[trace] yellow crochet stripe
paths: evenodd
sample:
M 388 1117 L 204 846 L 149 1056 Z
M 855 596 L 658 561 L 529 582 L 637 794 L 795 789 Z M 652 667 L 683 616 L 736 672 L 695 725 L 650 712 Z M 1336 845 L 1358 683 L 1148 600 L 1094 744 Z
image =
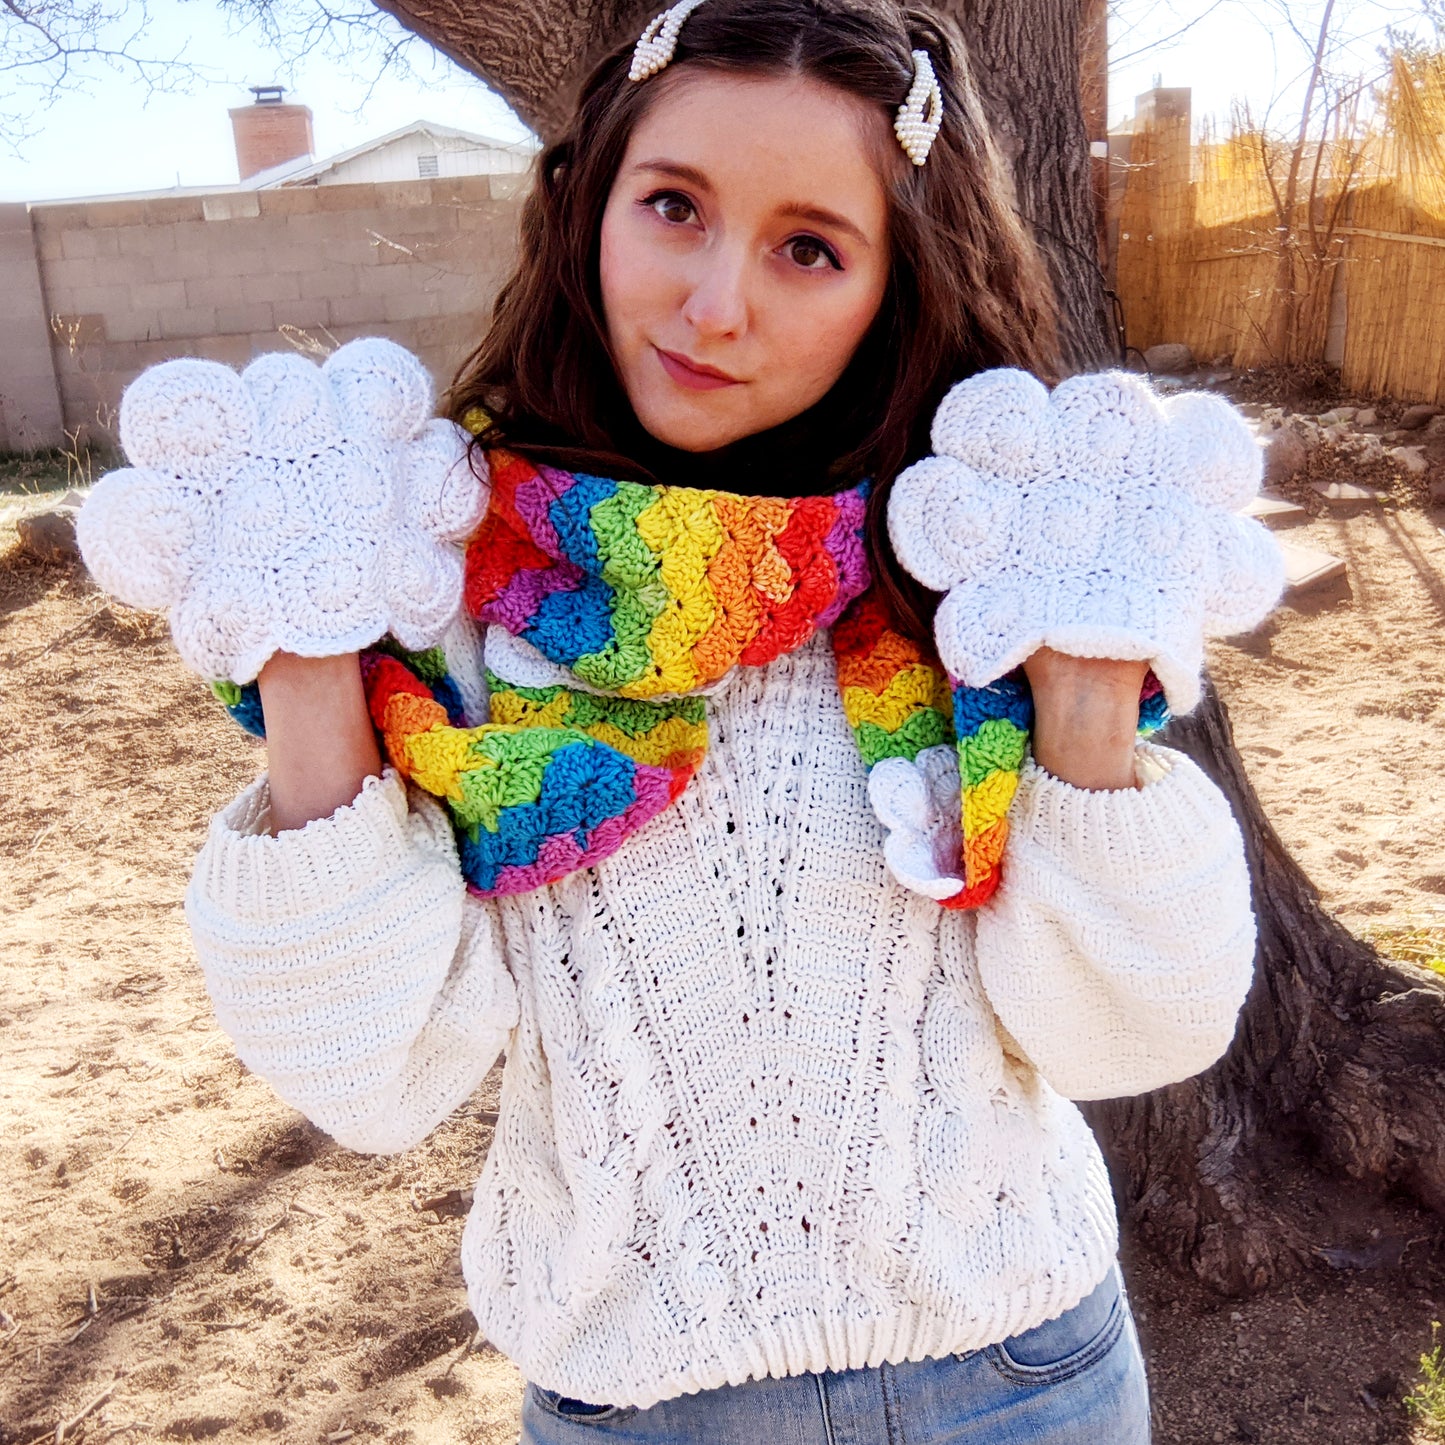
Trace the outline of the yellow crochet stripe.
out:
M 590 725 L 583 729 L 588 735 L 643 764 L 662 766 L 680 754 L 700 753 L 706 750 L 708 739 L 707 723 L 690 723 L 684 718 L 675 716 L 660 724 L 645 735 L 630 736 L 610 723 L 602 722 Z
M 938 669 L 919 663 L 900 668 L 881 693 L 857 686 L 843 688 L 842 696 L 845 714 L 850 725 L 856 728 L 865 723 L 870 723 L 891 734 L 897 731 L 913 713 L 922 708 L 932 708 L 947 715 L 951 713 L 951 701 L 946 677 Z
M 682 488 L 660 489 L 658 501 L 639 514 L 635 522 L 639 536 L 659 559 L 659 576 L 673 599 L 651 626 L 646 645 L 661 674 L 650 682 L 654 690 L 685 692 L 699 685 L 699 673 L 692 659 L 693 648 L 714 623 L 718 605 L 708 578 L 708 566 L 727 540 L 713 504 L 716 492 Z
M 492 723 L 518 726 L 566 728 L 581 732 L 642 764 L 662 766 L 680 754 L 701 753 L 708 747 L 707 721 L 691 722 L 679 715 L 667 718 L 645 734 L 631 735 L 606 720 L 584 724 L 569 718 L 575 698 L 563 689 L 557 697 L 544 704 L 531 701 L 512 691 L 494 691 L 491 695 Z
M 1000 769 L 990 774 L 972 788 L 963 788 L 963 830 L 965 840 L 974 838 L 985 832 L 1006 816 L 1018 786 L 1018 775 L 1016 771 Z
M 494 723 L 471 728 L 441 726 L 405 737 L 403 744 L 405 769 L 416 785 L 426 791 L 454 802 L 464 801 L 458 778 L 463 769 L 494 766 L 484 759 L 479 759 L 473 749 L 473 744 L 500 730 Z
M 527 699 L 513 691 L 500 691 L 492 693 L 489 700 L 489 709 L 493 723 L 516 725 L 554 727 L 558 728 L 567 726 L 566 718 L 574 699 L 564 688 L 549 702 L 542 704 Z

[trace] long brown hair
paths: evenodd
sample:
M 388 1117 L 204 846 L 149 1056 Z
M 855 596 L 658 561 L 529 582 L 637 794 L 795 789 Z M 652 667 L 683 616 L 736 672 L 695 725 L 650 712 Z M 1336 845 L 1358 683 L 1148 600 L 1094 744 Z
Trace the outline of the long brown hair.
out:
M 925 166 L 886 166 L 892 270 L 878 315 L 838 383 L 807 413 L 762 438 L 772 460 L 781 455 L 808 459 L 783 473 L 794 492 L 829 490 L 872 478 L 866 535 L 873 569 L 903 627 L 924 640 L 935 600 L 902 571 L 886 541 L 886 499 L 897 472 L 928 449 L 928 421 L 949 385 L 983 369 L 1012 365 L 1057 380 L 1056 308 L 1047 272 L 1020 222 L 956 31 L 932 11 L 875 0 L 708 0 L 685 20 L 669 70 L 639 85 L 628 81 L 631 41 L 604 57 L 584 84 L 570 130 L 540 155 L 536 183 L 524 206 L 517 269 L 498 294 L 489 333 L 462 366 L 445 402 L 456 420 L 478 406 L 493 419 L 478 444 L 502 443 L 534 460 L 643 479 L 666 471 L 661 452 L 636 422 L 610 359 L 600 295 L 599 252 L 602 215 L 634 127 L 672 74 L 687 66 L 734 73 L 802 75 L 839 88 L 877 108 L 889 125 L 913 82 L 912 50 L 928 50 L 943 93 L 943 122 Z M 726 450 L 735 460 L 758 456 L 758 448 L 739 443 Z M 682 479 L 700 475 L 693 456 Z M 754 469 L 729 467 L 734 479 Z

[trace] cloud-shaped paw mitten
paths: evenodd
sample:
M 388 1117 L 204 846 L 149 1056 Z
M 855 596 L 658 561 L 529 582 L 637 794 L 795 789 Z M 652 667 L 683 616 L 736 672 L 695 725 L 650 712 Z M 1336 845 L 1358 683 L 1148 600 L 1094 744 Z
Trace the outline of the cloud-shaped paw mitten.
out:
M 485 509 L 488 488 L 469 462 L 464 431 L 431 416 L 434 398 L 429 375 L 416 357 L 390 341 L 370 337 L 343 345 L 321 367 L 289 353 L 262 356 L 239 374 L 215 362 L 184 358 L 149 368 L 125 391 L 120 414 L 121 440 L 131 466 L 101 478 L 78 516 L 78 541 L 87 566 L 100 587 L 131 605 L 168 612 L 181 659 L 208 680 L 251 681 L 275 650 L 320 657 L 356 650 L 389 633 L 410 650 L 436 643 L 458 611 L 462 592 L 461 539 L 475 527 Z
M 957 895 L 964 887 L 964 879 L 958 875 L 962 851 L 959 763 L 955 746 L 944 744 L 923 748 L 912 762 L 900 756 L 877 761 L 868 775 L 869 800 L 876 815 L 888 832 L 884 845 L 885 860 L 892 874 L 903 887 L 940 901 Z
M 1022 371 L 1003 369 L 981 373 L 953 387 L 936 414 L 932 436 L 936 451 L 899 475 L 889 501 L 889 533 L 899 562 L 924 585 L 946 594 L 936 614 L 935 639 L 948 672 L 969 687 L 984 687 L 1010 672 L 1042 645 L 1077 656 L 1149 660 L 1174 712 L 1187 713 L 1198 701 L 1204 637 L 1243 631 L 1261 622 L 1278 600 L 1284 578 L 1279 548 L 1261 524 L 1235 514 L 1257 491 L 1261 473 L 1259 449 L 1233 407 L 1215 395 L 1185 394 L 1162 401 L 1140 377 L 1117 371 L 1072 377 L 1050 392 Z

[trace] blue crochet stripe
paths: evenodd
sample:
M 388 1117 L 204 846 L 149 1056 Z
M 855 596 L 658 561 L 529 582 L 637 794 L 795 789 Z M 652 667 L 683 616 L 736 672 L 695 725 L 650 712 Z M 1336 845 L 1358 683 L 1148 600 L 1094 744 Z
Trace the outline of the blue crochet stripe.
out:
M 413 670 L 426 683 L 446 712 L 450 723 L 458 727 L 466 726 L 462 697 L 454 680 L 447 671 L 443 650 L 439 647 L 420 652 L 409 652 L 386 637 L 372 649 L 395 657 Z M 242 685 L 221 679 L 210 684 L 212 692 L 222 704 L 229 716 L 247 733 L 262 739 L 266 736 L 264 715 L 259 686 L 255 681 Z

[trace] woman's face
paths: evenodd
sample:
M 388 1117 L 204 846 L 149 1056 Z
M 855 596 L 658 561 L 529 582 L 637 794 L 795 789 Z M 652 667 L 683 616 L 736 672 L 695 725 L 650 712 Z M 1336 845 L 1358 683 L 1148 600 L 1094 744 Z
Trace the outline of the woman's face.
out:
M 661 443 L 703 453 L 783 423 L 821 399 L 841 375 L 881 305 L 888 274 L 887 204 L 883 183 L 870 157 L 878 152 L 879 116 L 843 91 L 800 77 L 743 78 L 694 69 L 679 71 L 634 130 L 603 214 L 599 280 L 608 336 L 621 381 L 641 425 Z

